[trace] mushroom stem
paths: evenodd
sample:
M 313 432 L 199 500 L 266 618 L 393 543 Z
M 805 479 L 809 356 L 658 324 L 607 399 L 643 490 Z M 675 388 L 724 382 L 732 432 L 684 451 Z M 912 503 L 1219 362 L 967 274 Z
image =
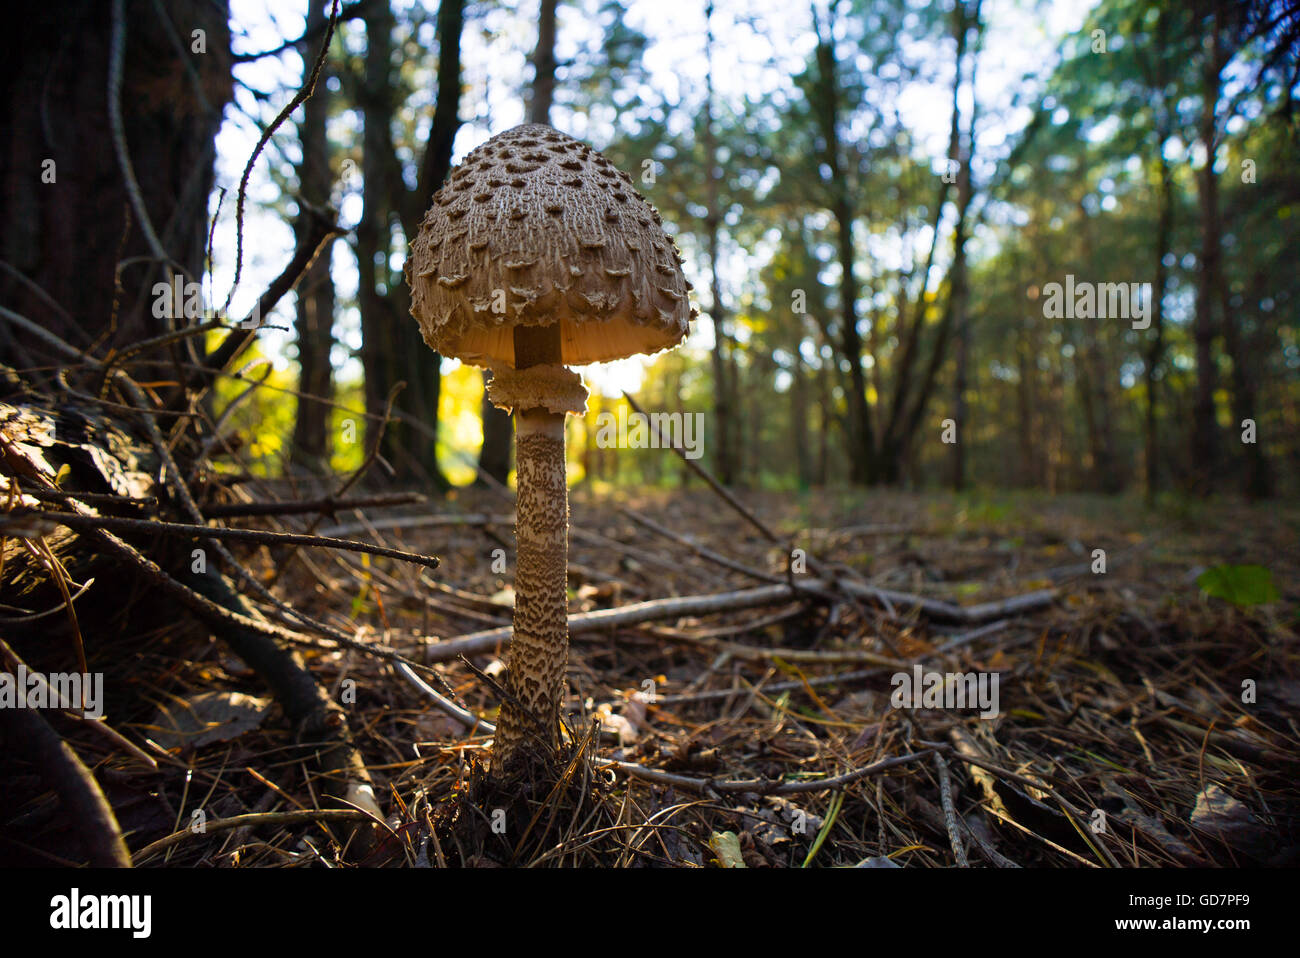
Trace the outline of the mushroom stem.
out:
M 559 720 L 563 699 L 568 647 L 567 600 L 567 550 L 568 516 L 565 447 L 565 413 L 533 408 L 516 411 L 516 481 L 517 485 L 515 599 L 512 636 L 508 657 L 507 698 L 500 710 L 493 756 L 494 775 L 507 778 L 553 764 L 559 742 Z M 560 360 L 559 324 L 549 327 L 515 330 L 516 369 Z

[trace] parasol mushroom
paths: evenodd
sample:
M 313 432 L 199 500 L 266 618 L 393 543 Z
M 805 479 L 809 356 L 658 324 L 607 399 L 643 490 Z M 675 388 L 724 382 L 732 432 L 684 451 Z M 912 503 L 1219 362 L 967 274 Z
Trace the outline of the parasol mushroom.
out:
M 682 342 L 693 316 L 679 250 L 663 230 L 660 214 L 634 189 L 631 179 L 595 150 L 547 126 L 529 123 L 501 133 L 471 152 L 436 194 L 413 243 L 406 268 L 412 310 L 426 343 L 440 354 L 493 370 L 488 399 L 515 415 L 517 483 L 515 605 L 506 684 L 494 745 L 492 776 L 502 779 L 553 767 L 558 756 L 567 651 L 567 548 L 568 514 L 564 428 L 566 413 L 585 413 L 587 391 L 572 366 L 659 352 Z

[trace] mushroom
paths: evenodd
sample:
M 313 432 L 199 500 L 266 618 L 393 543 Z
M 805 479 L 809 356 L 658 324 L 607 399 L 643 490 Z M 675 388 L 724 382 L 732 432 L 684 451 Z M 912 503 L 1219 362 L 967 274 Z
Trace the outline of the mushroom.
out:
M 609 160 L 582 143 L 545 125 L 528 124 L 498 134 L 470 153 L 437 192 L 412 245 L 406 268 L 412 310 L 427 344 L 441 354 L 493 370 L 489 401 L 515 415 L 517 490 L 515 604 L 504 700 L 497 724 L 491 773 L 498 781 L 554 769 L 558 760 L 567 648 L 567 549 L 568 515 L 564 426 L 566 413 L 585 413 L 587 390 L 569 366 L 608 361 L 670 349 L 682 341 L 694 316 L 679 250 L 663 230 L 660 215 Z

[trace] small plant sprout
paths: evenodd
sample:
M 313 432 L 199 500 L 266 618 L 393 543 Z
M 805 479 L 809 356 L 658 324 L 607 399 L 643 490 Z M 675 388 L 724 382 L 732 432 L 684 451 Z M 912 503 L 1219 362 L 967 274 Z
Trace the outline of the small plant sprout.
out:
M 517 490 L 515 605 L 505 690 L 494 746 L 491 776 L 499 781 L 556 770 L 568 640 L 566 583 L 568 514 L 565 456 L 565 415 L 585 412 L 587 390 L 569 366 L 614 360 L 673 348 L 686 336 L 693 316 L 678 249 L 664 231 L 659 213 L 636 191 L 630 178 L 593 149 L 545 125 L 519 126 L 494 137 L 470 153 L 435 196 L 412 247 L 406 268 L 413 313 L 430 348 L 493 372 L 488 399 L 515 415 Z

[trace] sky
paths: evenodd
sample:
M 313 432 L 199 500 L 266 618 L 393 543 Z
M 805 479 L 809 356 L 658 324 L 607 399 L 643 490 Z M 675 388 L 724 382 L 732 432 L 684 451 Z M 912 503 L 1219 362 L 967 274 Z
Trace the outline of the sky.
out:
M 1079 28 L 1094 0 L 984 0 L 984 52 L 979 61 L 976 89 L 982 116 L 995 118 L 980 127 L 977 156 L 998 156 L 1029 117 L 1028 110 L 1006 111 L 1009 96 L 1029 73 L 1044 79 L 1057 59 L 1060 38 Z M 536 4 L 527 0 L 512 10 L 481 3 L 469 4 L 462 48 L 465 89 L 453 162 L 494 134 L 522 122 L 529 69 L 526 60 L 535 43 Z M 739 105 L 748 90 L 790 89 L 791 75 L 801 70 L 815 42 L 807 5 L 776 0 L 720 1 L 713 20 L 716 95 Z M 291 183 L 299 149 L 292 122 L 287 122 L 273 137 L 252 171 L 246 203 L 242 278 L 232 303 L 231 316 L 243 316 L 292 255 L 291 225 L 270 205 L 279 194 L 267 170 L 273 166 Z M 645 33 L 651 41 L 644 60 L 650 85 L 670 99 L 698 97 L 706 70 L 704 5 L 673 0 L 632 0 L 624 5 L 627 24 Z M 217 185 L 227 190 L 214 239 L 214 266 L 209 302 L 224 303 L 233 278 L 235 257 L 235 195 L 242 172 L 260 132 L 245 113 L 231 105 L 217 140 Z M 952 44 L 919 53 L 935 66 L 933 81 L 910 84 L 899 97 L 899 112 L 929 156 L 944 155 L 951 107 Z M 236 102 L 266 125 L 302 83 L 304 63 L 295 51 L 236 65 Z M 272 49 L 304 32 L 307 4 L 276 0 L 231 0 L 232 43 L 237 54 Z M 599 43 L 598 0 L 563 0 L 558 11 L 557 59 L 562 63 Z M 639 388 L 646 363 L 636 358 L 581 370 L 589 386 L 608 395 Z M 351 353 L 361 345 L 356 307 L 343 306 L 336 320 L 335 376 L 349 380 L 360 376 L 360 365 Z M 260 332 L 259 343 L 280 370 L 291 366 L 293 300 L 287 296 L 266 322 L 286 328 Z M 558 129 L 599 146 L 613 137 L 610 111 L 593 111 L 591 118 L 556 107 L 551 120 Z M 720 260 L 725 290 L 739 290 L 752 272 L 761 268 L 768 251 L 730 248 Z M 356 262 L 345 242 L 334 243 L 332 265 L 341 305 L 356 295 Z M 354 229 L 361 213 L 358 177 L 352 177 L 339 192 L 340 224 Z M 424 9 L 430 22 L 417 39 L 430 48 L 435 0 L 394 0 L 398 10 Z M 330 126 L 330 135 L 341 143 L 360 137 L 360 118 L 347 114 Z M 704 351 L 713 343 L 708 321 L 697 322 L 685 348 Z M 687 255 L 686 272 L 698 290 L 708 289 L 707 279 Z M 430 114 L 432 96 L 426 92 L 411 105 Z M 872 256 L 901 257 L 901 250 L 872 248 Z M 359 50 L 364 42 L 358 25 L 349 42 Z M 258 103 L 250 89 L 271 95 L 267 103 Z M 456 360 L 444 360 L 445 372 L 455 367 Z M 391 265 L 400 270 L 400 254 Z

